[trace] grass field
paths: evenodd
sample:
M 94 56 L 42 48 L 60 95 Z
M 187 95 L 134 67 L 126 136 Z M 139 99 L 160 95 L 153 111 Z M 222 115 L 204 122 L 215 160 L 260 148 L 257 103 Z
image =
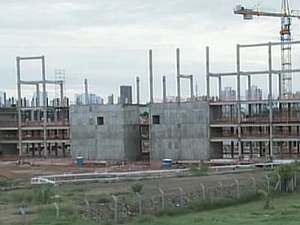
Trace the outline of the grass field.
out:
M 300 194 L 291 194 L 271 200 L 271 209 L 264 209 L 263 206 L 264 202 L 261 201 L 239 205 L 232 207 L 227 207 L 227 208 L 211 210 L 202 212 L 173 217 L 163 217 L 159 218 L 148 216 L 137 218 L 134 222 L 129 224 L 136 225 L 154 225 L 158 224 L 162 225 L 166 225 L 170 224 L 175 225 L 182 225 L 186 224 L 191 225 L 197 224 L 214 225 L 221 225 L 225 224 L 232 225 L 254 225 L 258 224 L 287 225 L 293 225 L 300 224 Z
M 185 225 L 183 224 L 192 225 L 196 224 L 215 225 L 221 225 L 225 224 L 234 225 L 251 225 L 262 224 L 283 225 L 281 224 L 290 225 L 300 224 L 300 193 L 295 193 L 293 194 L 289 194 L 278 197 L 271 200 L 271 209 L 264 209 L 264 201 L 262 200 L 250 203 L 246 203 L 220 209 L 209 210 L 196 213 L 188 213 L 184 215 L 175 216 L 176 212 L 170 213 L 175 215 L 171 216 L 162 216 L 156 217 L 151 215 L 147 215 L 137 218 L 132 222 L 126 225 L 154 225 L 158 224 L 163 225 Z M 68 217 L 57 222 L 53 216 L 49 216 L 45 210 L 45 214 L 41 214 L 33 221 L 29 224 L 50 225 L 65 225 L 69 224 L 76 225 L 91 225 L 96 224 L 83 221 L 75 216 Z M 112 224 L 104 222 L 105 225 Z

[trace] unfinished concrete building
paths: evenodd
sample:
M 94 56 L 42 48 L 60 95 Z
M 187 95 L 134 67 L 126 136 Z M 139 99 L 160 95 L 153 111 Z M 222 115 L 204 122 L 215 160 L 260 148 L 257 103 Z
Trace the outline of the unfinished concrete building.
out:
M 210 118 L 210 142 L 219 146 L 223 150 L 223 154 L 232 158 L 257 157 L 277 158 L 290 157 L 300 157 L 300 151 L 299 145 L 300 139 L 300 99 L 293 94 L 287 97 L 282 92 L 283 81 L 282 76 L 285 73 L 299 73 L 300 69 L 280 70 L 276 70 L 273 63 L 275 57 L 272 53 L 275 46 L 281 46 L 283 43 L 267 43 L 248 45 L 237 45 L 236 68 L 236 72 L 224 73 L 213 73 L 210 71 L 209 50 L 207 46 L 206 53 L 207 83 L 207 96 L 211 96 L 210 89 L 210 80 L 214 78 L 218 79 L 219 85 L 219 94 L 221 93 L 222 87 L 222 79 L 232 76 L 236 77 L 237 87 L 237 94 L 236 99 L 225 100 L 221 98 L 209 98 Z M 241 71 L 241 48 L 253 48 L 255 47 L 259 48 L 263 47 L 268 49 L 268 70 L 264 71 Z M 248 90 L 251 90 L 252 82 L 255 76 L 261 75 L 268 76 L 268 98 L 243 98 L 241 87 L 241 78 L 246 76 L 247 80 Z M 272 79 L 277 79 L 278 87 L 274 87 Z M 279 90 L 278 96 L 275 95 L 274 90 Z M 290 44 L 295 45 L 300 43 L 295 41 Z
M 150 107 L 152 122 L 150 128 L 151 160 L 160 160 L 165 158 L 169 158 L 175 160 L 207 160 L 211 158 L 210 145 L 208 137 L 209 128 L 208 130 L 209 110 L 207 102 L 181 102 L 180 104 L 176 103 L 157 103 L 151 104 L 151 109 Z
M 17 83 L 18 97 L 17 104 L 10 107 L 5 107 L 0 110 L 0 151 L 2 152 L 2 156 L 17 155 L 21 157 L 65 157 L 69 155 L 69 146 L 70 144 L 68 114 L 68 101 L 63 94 L 63 80 L 55 81 L 47 80 L 45 72 L 45 60 L 44 56 L 38 56 L 36 57 L 17 57 Z M 21 79 L 21 61 L 25 61 L 28 60 L 41 60 L 42 70 L 42 80 L 26 81 Z M 58 99 L 51 105 L 46 97 L 46 85 L 49 84 L 60 85 L 60 98 Z M 22 97 L 21 86 L 24 85 L 32 85 L 36 87 L 37 99 L 31 99 L 31 105 L 26 99 Z M 40 99 L 40 86 L 42 86 L 43 99 Z
M 93 105 L 89 105 L 70 105 L 70 111 L 71 151 L 72 157 L 83 157 L 86 159 L 98 159 L 110 161 L 127 161 L 131 162 L 141 159 L 140 118 L 139 105 Z
M 208 103 L 200 99 L 196 99 L 193 92 L 193 74 L 185 75 L 180 72 L 180 50 L 176 48 L 176 56 L 177 92 L 176 103 L 166 103 L 166 97 L 167 93 L 166 77 L 162 76 L 163 90 L 163 103 L 153 103 L 153 80 L 152 57 L 152 52 L 150 49 L 149 56 L 150 93 L 150 116 L 151 120 L 150 129 L 150 155 L 152 161 L 157 161 L 165 158 L 169 158 L 176 161 L 185 160 L 207 160 L 211 158 L 216 158 L 222 156 L 221 151 L 219 151 L 212 146 L 211 148 L 208 136 L 209 132 L 209 110 Z M 180 80 L 183 79 L 189 79 L 190 83 L 190 97 L 187 102 L 182 102 Z

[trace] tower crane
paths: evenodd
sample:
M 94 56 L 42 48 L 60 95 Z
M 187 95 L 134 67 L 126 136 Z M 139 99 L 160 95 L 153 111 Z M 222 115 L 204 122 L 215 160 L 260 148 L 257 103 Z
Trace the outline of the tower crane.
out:
M 292 94 L 292 73 L 290 72 L 292 68 L 291 51 L 291 45 L 290 43 L 292 39 L 291 30 L 291 19 L 296 18 L 300 19 L 299 10 L 294 10 L 290 11 L 289 2 L 288 0 L 282 0 L 281 7 L 281 12 L 268 12 L 256 10 L 244 7 L 240 5 L 237 5 L 234 10 L 234 14 L 238 14 L 243 15 L 244 20 L 252 20 L 254 16 L 258 16 L 277 17 L 281 18 L 280 40 L 282 41 L 281 48 L 281 68 L 282 72 L 281 77 L 281 90 L 282 92 L 280 98 L 289 98 Z

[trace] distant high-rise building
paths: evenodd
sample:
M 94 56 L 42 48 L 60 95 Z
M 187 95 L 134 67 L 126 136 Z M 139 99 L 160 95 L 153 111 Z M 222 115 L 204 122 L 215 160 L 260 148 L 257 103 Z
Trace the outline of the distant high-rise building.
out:
M 99 96 L 95 94 L 91 93 L 88 96 L 89 105 L 90 104 L 103 104 L 103 99 Z M 86 104 L 86 100 L 84 92 L 83 94 L 75 94 L 75 99 L 76 105 L 84 105 Z
M 2 91 L 0 91 L 0 106 L 2 106 L 6 105 L 6 93 Z
M 249 90 L 247 89 L 245 94 L 246 96 L 246 100 L 261 100 L 262 98 L 262 90 L 256 86 L 255 85 L 250 87 L 252 88 Z
M 120 93 L 119 104 L 132 104 L 132 86 L 127 86 L 123 85 L 121 86 L 120 87 Z
M 114 96 L 112 93 L 109 97 L 108 95 L 108 104 L 114 104 Z
M 226 87 L 221 91 L 220 100 L 226 101 L 235 100 L 236 100 L 236 90 L 235 90 L 231 87 Z

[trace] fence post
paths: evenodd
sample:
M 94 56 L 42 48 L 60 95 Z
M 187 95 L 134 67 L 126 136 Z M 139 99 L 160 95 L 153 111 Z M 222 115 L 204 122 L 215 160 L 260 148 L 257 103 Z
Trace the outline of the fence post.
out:
M 165 202 L 164 193 L 162 189 L 160 188 L 159 187 L 160 194 L 161 193 L 162 207 L 164 210 L 165 206 Z
M 200 183 L 200 185 L 202 189 L 202 200 L 205 200 L 206 193 L 205 192 L 205 187 L 203 183 Z
M 220 196 L 222 199 L 223 195 L 223 185 L 221 181 L 218 181 L 218 182 L 220 189 Z
M 275 189 L 279 188 L 280 193 L 282 191 L 281 188 L 282 184 L 281 186 L 281 177 L 279 173 L 277 173 L 277 179 L 278 177 L 277 185 L 276 183 Z
M 141 217 L 142 213 L 142 201 L 141 196 L 137 191 L 136 194 L 139 200 L 139 214 Z
M 117 222 L 118 218 L 117 217 L 117 197 L 113 195 L 112 196 L 112 197 L 114 201 L 114 222 Z
M 298 187 L 297 186 L 297 172 L 294 172 L 294 188 Z
M 58 220 L 60 215 L 60 212 L 59 207 L 57 203 L 54 203 L 54 204 L 56 211 L 56 220 Z
M 256 181 L 254 177 L 251 178 L 251 179 L 253 183 L 253 192 L 256 193 Z
M 238 198 L 240 198 L 240 186 L 239 181 L 235 178 L 234 177 L 235 184 L 236 182 L 237 197 Z
M 85 197 L 84 201 L 86 205 L 88 220 L 92 219 L 91 218 L 91 210 L 90 205 L 87 199 Z
M 182 188 L 179 186 L 180 196 L 180 207 L 183 207 L 184 205 L 184 201 L 183 196 L 184 192 Z
M 26 218 L 26 214 L 23 208 L 20 207 L 19 209 L 21 213 L 22 217 L 22 219 L 21 217 L 22 223 L 23 225 L 27 224 Z
M 268 176 L 269 175 L 265 175 L 265 176 L 267 183 L 267 191 L 270 192 L 270 180 Z

